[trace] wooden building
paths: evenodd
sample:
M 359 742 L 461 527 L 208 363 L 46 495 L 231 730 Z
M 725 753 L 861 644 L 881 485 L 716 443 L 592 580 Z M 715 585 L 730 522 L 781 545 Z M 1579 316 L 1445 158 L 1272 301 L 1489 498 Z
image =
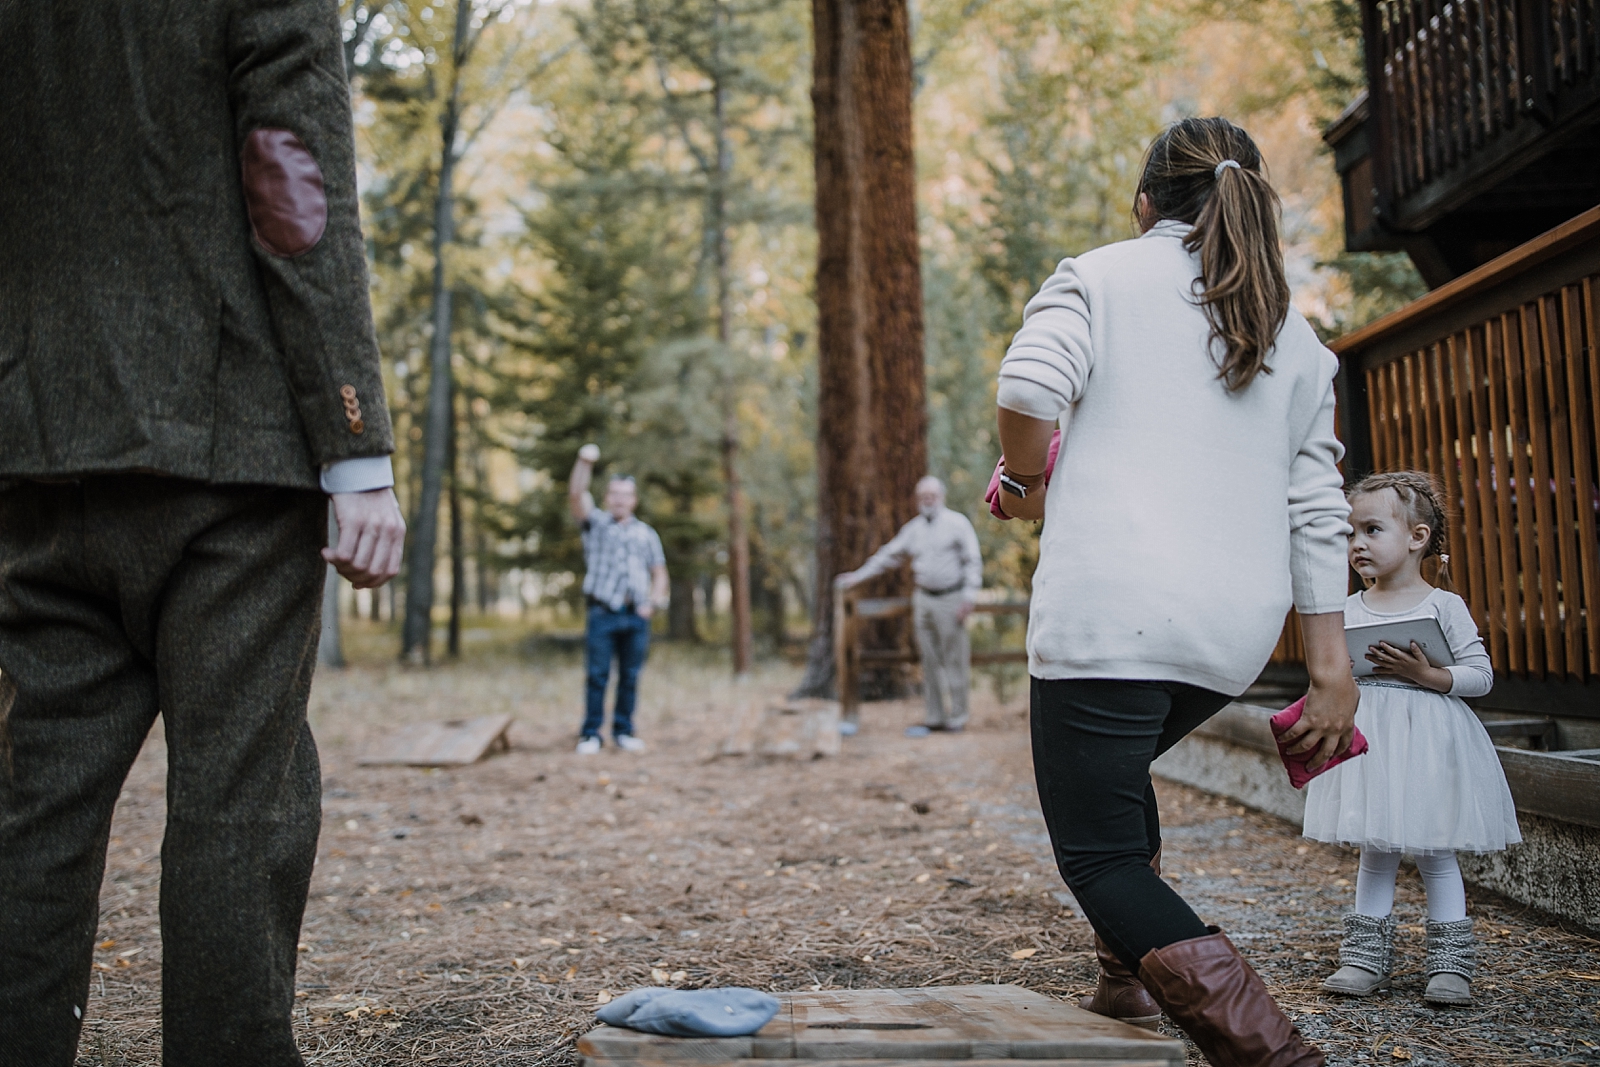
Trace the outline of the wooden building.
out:
M 1496 688 L 1475 704 L 1500 749 L 1527 840 L 1523 847 L 1496 857 L 1462 859 L 1470 879 L 1600 929 L 1600 329 L 1600 0 L 1362 0 L 1368 88 L 1325 133 L 1343 183 L 1347 246 L 1351 251 L 1405 250 L 1432 289 L 1422 299 L 1331 344 L 1340 357 L 1340 416 L 1348 476 L 1402 468 L 1429 470 L 1443 483 L 1454 506 L 1449 552 L 1454 587 L 1470 604 L 1496 668 Z M 1303 685 L 1298 629 L 1292 622 L 1258 687 L 1165 761 L 1162 773 L 1295 817 L 1302 801 L 1280 781 L 1262 711 Z

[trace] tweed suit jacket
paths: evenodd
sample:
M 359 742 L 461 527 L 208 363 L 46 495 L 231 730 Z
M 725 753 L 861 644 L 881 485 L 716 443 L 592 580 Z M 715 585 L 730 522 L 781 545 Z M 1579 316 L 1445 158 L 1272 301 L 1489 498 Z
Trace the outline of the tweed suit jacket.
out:
M 356 185 L 352 119 L 337 0 L 0 0 L 0 478 L 142 471 L 210 482 L 317 488 L 320 465 L 344 459 L 386 455 L 394 450 L 370 308 Z

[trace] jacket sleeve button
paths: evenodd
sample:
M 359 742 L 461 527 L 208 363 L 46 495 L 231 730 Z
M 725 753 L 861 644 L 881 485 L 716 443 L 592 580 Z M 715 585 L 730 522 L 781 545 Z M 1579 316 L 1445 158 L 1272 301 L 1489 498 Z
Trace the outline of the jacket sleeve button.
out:
M 357 418 L 350 421 L 349 428 L 352 433 L 359 435 L 364 432 L 364 420 Z
M 347 400 L 353 400 L 357 394 L 355 389 L 352 385 L 346 384 L 341 387 L 339 391 L 340 396 Z

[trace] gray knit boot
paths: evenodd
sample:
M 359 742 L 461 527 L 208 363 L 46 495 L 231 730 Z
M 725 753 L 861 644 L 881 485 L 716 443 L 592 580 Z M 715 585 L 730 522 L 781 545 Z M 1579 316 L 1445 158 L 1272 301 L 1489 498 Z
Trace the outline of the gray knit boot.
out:
M 1393 941 L 1397 922 L 1392 914 L 1381 919 L 1353 913 L 1343 917 L 1344 933 L 1339 952 L 1340 968 L 1321 983 L 1324 991 L 1348 996 L 1365 997 L 1389 987 L 1393 961 Z
M 1470 983 L 1475 970 L 1475 942 L 1472 919 L 1467 919 L 1449 922 L 1427 922 L 1426 927 L 1426 958 L 1425 969 L 1428 979 L 1423 999 L 1430 1004 L 1440 1006 L 1470 1006 L 1473 1002 Z

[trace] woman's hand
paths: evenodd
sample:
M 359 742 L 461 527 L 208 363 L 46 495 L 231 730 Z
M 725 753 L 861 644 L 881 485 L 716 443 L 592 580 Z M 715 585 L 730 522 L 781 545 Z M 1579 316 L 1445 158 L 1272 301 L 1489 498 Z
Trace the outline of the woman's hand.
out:
M 1029 486 L 1027 497 L 1021 497 L 1014 495 L 1002 486 L 998 499 L 999 508 L 1010 518 L 1036 521 L 1044 519 L 1044 504 L 1047 487 L 1041 477 L 1036 484 Z
M 1454 676 L 1446 669 L 1432 666 L 1418 642 L 1412 641 L 1409 653 L 1385 641 L 1369 647 L 1365 658 L 1374 665 L 1374 674 L 1389 677 L 1397 677 L 1445 694 L 1454 686 Z
M 1028 520 L 1043 520 L 1046 489 L 1044 474 L 1047 467 L 1051 439 L 1056 423 L 998 408 L 998 426 L 1001 448 L 1006 460 L 1006 469 L 1014 479 L 1028 483 L 1027 497 L 1014 495 L 1002 486 L 998 499 L 1001 510 L 1010 517 Z
M 1354 718 L 1359 702 L 1359 690 L 1351 673 L 1349 656 L 1345 641 L 1343 611 L 1300 616 L 1310 682 L 1302 717 L 1280 737 L 1290 754 L 1314 753 L 1307 765 L 1312 771 L 1350 748 L 1354 732 Z

